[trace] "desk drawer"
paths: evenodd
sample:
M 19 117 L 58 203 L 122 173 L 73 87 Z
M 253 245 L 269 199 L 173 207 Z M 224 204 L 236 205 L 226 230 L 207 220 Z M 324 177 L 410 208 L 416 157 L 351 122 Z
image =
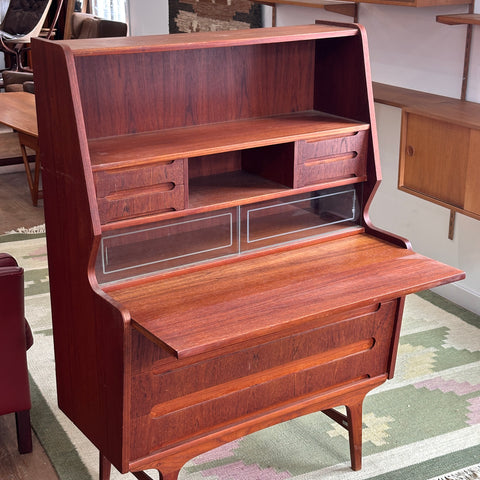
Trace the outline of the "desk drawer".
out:
M 362 178 L 366 176 L 366 165 L 369 131 L 359 131 L 352 135 L 343 137 L 338 137 L 316 141 L 297 141 L 295 147 L 295 188 L 314 184 L 334 179 L 356 177 Z
M 173 161 L 137 167 L 100 171 L 94 172 L 94 177 L 100 216 L 102 223 L 106 223 L 131 217 L 184 209 L 186 204 L 185 173 L 185 161 L 181 159 Z
M 136 189 L 125 191 L 121 191 L 104 198 L 98 198 L 97 201 L 101 223 L 103 224 L 128 218 L 185 209 L 185 186 L 169 182 L 160 186 L 155 186 L 143 189 Z
M 396 315 L 396 300 L 380 306 L 374 305 L 356 312 L 354 319 L 345 314 L 317 321 L 322 326 L 312 327 L 281 338 L 264 338 L 263 343 L 208 359 L 173 360 L 159 365 L 159 373 L 140 373 L 133 378 L 132 421 L 140 426 L 132 431 L 143 432 L 146 427 L 150 433 L 150 445 L 143 434 L 132 438 L 131 446 L 134 457 L 146 455 L 169 444 L 233 422 L 237 419 L 259 414 L 289 403 L 298 398 L 325 392 L 338 385 L 352 383 L 388 372 L 390 350 Z M 142 348 L 144 358 L 153 358 L 147 348 Z

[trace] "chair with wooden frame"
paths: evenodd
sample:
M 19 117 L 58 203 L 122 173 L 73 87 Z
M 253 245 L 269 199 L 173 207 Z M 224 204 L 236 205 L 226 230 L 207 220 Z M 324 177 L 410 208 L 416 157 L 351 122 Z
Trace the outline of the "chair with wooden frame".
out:
M 10 68 L 12 70 L 27 71 L 32 69 L 25 65 L 22 58 L 25 53 L 30 49 L 30 44 L 31 38 L 40 36 L 52 4 L 52 0 L 37 0 L 26 2 L 19 0 L 11 0 L 4 18 L 0 26 L 0 50 L 9 55 L 15 57 Z M 53 37 L 62 6 L 64 0 L 58 0 L 56 10 L 50 26 L 45 29 L 43 36 L 48 39 Z

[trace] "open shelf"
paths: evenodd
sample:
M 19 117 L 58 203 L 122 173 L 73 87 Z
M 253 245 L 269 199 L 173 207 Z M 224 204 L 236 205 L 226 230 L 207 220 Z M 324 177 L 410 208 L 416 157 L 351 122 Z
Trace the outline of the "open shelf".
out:
M 216 175 L 199 177 L 190 179 L 189 186 L 189 208 L 198 208 L 207 205 L 217 205 L 222 204 L 231 205 L 240 202 L 243 204 L 248 203 L 248 198 L 251 201 L 258 201 L 264 198 L 272 198 L 284 195 L 291 189 L 285 186 L 254 174 L 242 171 L 236 171 Z
M 317 111 L 308 111 L 262 118 L 247 119 L 227 122 L 161 130 L 159 131 L 90 140 L 89 144 L 92 167 L 93 171 L 106 170 L 152 163 L 226 152 L 301 140 L 313 140 L 343 135 L 369 129 L 369 124 L 359 122 Z
M 480 14 L 476 14 L 472 13 L 471 14 L 465 13 L 467 14 L 462 14 L 440 15 L 436 17 L 436 22 L 450 25 L 480 25 Z

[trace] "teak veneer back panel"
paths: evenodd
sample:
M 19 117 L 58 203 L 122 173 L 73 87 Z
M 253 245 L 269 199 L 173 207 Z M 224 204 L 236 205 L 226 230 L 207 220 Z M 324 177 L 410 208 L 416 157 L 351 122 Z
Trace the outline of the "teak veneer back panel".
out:
M 311 110 L 313 105 L 314 40 L 281 44 L 253 45 L 235 47 L 146 53 L 135 55 L 110 55 L 76 58 L 76 65 L 88 138 L 96 138 L 259 117 Z

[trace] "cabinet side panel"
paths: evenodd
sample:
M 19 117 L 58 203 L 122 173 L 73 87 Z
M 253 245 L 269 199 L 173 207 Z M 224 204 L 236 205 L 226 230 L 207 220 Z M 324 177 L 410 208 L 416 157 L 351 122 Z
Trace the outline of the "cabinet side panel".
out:
M 60 407 L 84 434 L 121 470 L 126 463 L 123 454 L 123 387 L 123 317 L 105 298 L 100 298 L 92 288 L 93 273 L 89 275 L 92 252 L 96 248 L 95 237 L 99 226 L 87 149 L 73 59 L 69 50 L 65 50 L 54 42 L 34 40 L 36 104 L 38 117 L 48 254 L 51 304 L 54 339 L 58 403 Z
M 76 58 L 76 64 L 88 138 L 97 138 L 109 136 L 265 116 L 308 110 L 313 108 L 314 41 L 293 42 L 219 48 L 123 55 L 88 56 Z

